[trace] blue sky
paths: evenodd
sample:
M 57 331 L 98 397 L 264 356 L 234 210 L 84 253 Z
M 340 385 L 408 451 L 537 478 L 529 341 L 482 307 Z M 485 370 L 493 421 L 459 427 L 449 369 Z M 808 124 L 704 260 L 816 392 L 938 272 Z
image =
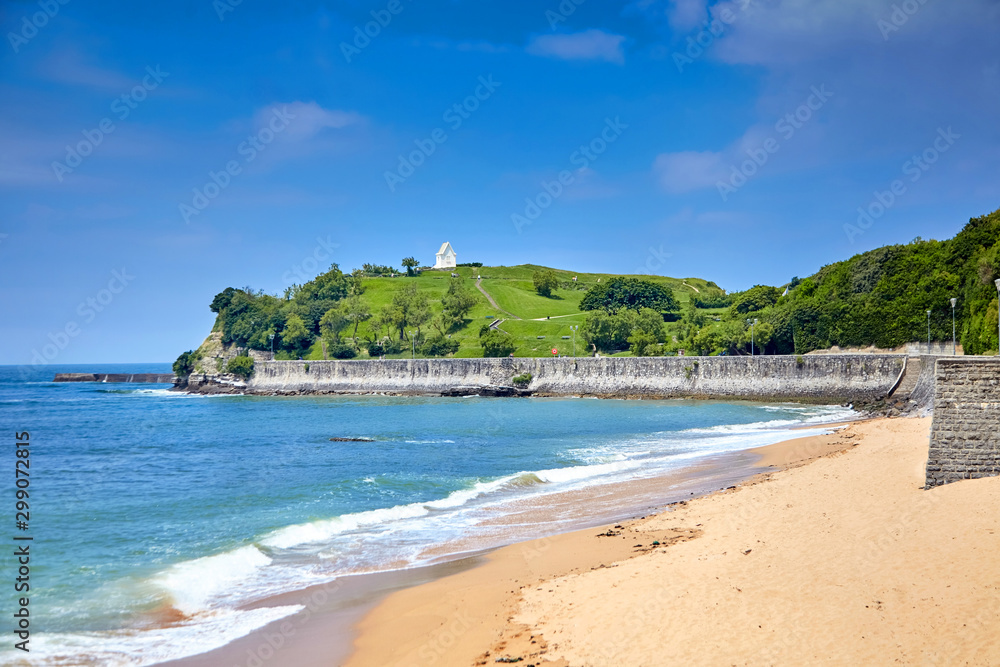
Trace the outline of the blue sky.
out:
M 969 218 L 1000 208 L 1000 4 L 995 0 L 778 0 L 488 1 L 379 0 L 328 3 L 209 0 L 163 4 L 45 0 L 0 3 L 0 341 L 0 364 L 168 361 L 200 343 L 214 320 L 207 303 L 224 287 L 249 285 L 275 293 L 335 261 L 347 271 L 366 262 L 396 265 L 409 254 L 429 264 L 442 241 L 451 241 L 461 260 L 501 264 L 535 263 L 576 270 L 704 277 L 732 291 L 759 283 L 778 284 L 879 245 L 953 236 Z

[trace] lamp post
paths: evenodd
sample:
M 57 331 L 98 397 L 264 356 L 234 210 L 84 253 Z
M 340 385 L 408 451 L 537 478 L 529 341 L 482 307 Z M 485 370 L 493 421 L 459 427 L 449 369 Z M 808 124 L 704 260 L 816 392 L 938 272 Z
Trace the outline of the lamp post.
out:
M 951 298 L 950 301 L 952 309 L 953 321 L 953 356 L 957 356 L 957 339 L 956 334 L 955 313 L 955 309 L 957 302 L 957 298 Z
M 755 333 L 755 326 L 760 320 L 756 318 L 751 321 L 748 318 L 747 322 L 751 327 L 751 357 L 755 356 L 755 343 L 754 339 Z
M 998 355 L 1000 355 L 1000 277 L 995 282 L 997 287 L 998 295 Z
M 275 335 L 276 334 L 273 333 L 269 334 L 271 353 L 271 360 L 274 360 L 273 342 Z
M 411 360 L 416 358 L 415 357 L 415 347 L 414 332 L 410 330 L 409 334 L 411 339 Z
M 931 353 L 931 343 L 930 322 L 931 310 L 926 310 L 927 320 L 927 335 L 928 355 L 932 354 Z
M 570 326 L 570 328 L 573 333 L 573 355 L 575 358 L 576 354 L 575 345 L 575 340 L 576 332 L 579 327 L 579 325 L 575 325 L 577 326 Z

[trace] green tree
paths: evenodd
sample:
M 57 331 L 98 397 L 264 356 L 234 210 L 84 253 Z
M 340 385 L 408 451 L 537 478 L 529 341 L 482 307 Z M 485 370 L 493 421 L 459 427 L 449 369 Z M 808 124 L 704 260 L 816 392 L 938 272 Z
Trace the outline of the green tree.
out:
M 429 356 L 445 356 L 457 352 L 460 346 L 459 341 L 445 337 L 446 336 L 437 333 L 428 337 L 421 346 L 419 351 L 422 355 Z
M 302 318 L 297 314 L 292 313 L 287 319 L 282 333 L 282 343 L 284 347 L 290 351 L 295 351 L 309 346 L 311 342 L 311 336 L 304 323 Z
M 553 290 L 558 287 L 558 280 L 556 274 L 550 270 L 536 270 L 533 274 L 533 282 L 536 292 L 540 295 L 546 297 L 551 297 Z
M 415 274 L 414 269 L 415 267 L 419 266 L 419 262 L 413 257 L 412 256 L 403 258 L 402 264 L 406 269 L 407 275 L 412 276 Z
M 480 343 L 484 351 L 484 357 L 505 357 L 513 353 L 517 348 L 517 344 L 514 338 L 509 334 L 493 329 L 488 329 L 480 334 Z
M 348 321 L 353 324 L 353 337 L 356 343 L 358 328 L 361 322 L 365 322 L 371 318 L 372 314 L 368 305 L 360 295 L 356 294 L 347 298 L 344 303 L 344 314 Z
M 347 315 L 340 307 L 329 309 L 322 317 L 320 321 L 320 329 L 324 338 L 333 343 L 339 343 L 341 332 L 350 325 L 351 321 Z
M 231 358 L 226 367 L 226 371 L 245 380 L 249 379 L 252 375 L 254 371 L 254 361 L 251 357 L 242 355 Z
M 477 298 L 466 286 L 464 278 L 454 278 L 450 281 L 448 289 L 442 300 L 443 314 L 450 330 L 459 327 L 464 323 L 464 318 L 477 302 Z
M 660 284 L 641 279 L 616 277 L 604 283 L 599 283 L 588 289 L 580 305 L 581 309 L 587 311 L 602 309 L 613 312 L 623 309 L 638 311 L 643 308 L 650 308 L 664 314 L 673 314 L 679 309 L 672 290 Z
M 773 305 L 776 304 L 781 295 L 781 291 L 774 287 L 762 285 L 757 285 L 746 291 L 735 295 L 734 294 L 731 309 L 734 313 L 744 314 L 756 312 Z
M 173 364 L 172 368 L 175 375 L 185 383 L 190 374 L 194 372 L 196 365 L 200 358 L 200 354 L 196 351 L 189 350 L 181 354 Z

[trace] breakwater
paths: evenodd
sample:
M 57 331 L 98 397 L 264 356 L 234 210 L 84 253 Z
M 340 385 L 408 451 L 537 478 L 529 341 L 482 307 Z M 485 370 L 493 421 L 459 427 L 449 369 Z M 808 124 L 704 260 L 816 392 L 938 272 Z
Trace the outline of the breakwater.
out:
M 172 374 L 142 373 L 132 374 L 110 373 L 56 373 L 53 382 L 100 382 L 123 383 L 159 383 L 170 384 L 176 382 L 176 377 Z
M 257 361 L 254 374 L 247 383 L 226 375 L 193 374 L 189 379 L 188 390 L 200 393 L 239 393 L 277 395 L 340 393 L 373 393 L 455 395 L 573 395 L 630 398 L 717 398 L 767 400 L 787 400 L 834 403 L 879 401 L 889 395 L 899 380 L 905 364 L 903 355 L 834 355 L 731 357 L 567 358 L 433 359 L 399 360 L 302 361 Z

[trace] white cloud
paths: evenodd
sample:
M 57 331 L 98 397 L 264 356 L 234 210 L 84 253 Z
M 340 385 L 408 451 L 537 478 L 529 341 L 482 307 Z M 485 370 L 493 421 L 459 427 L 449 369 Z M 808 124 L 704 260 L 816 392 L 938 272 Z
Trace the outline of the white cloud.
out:
M 137 80 L 133 80 L 117 72 L 105 69 L 89 64 L 86 57 L 73 48 L 64 48 L 54 52 L 43 60 L 38 67 L 38 74 L 48 80 L 60 83 L 94 88 L 107 91 L 118 92 L 125 92 L 133 87 L 141 78 L 141 74 Z
M 756 125 L 749 128 L 739 139 L 720 151 L 686 151 L 662 153 L 656 157 L 653 166 L 654 174 L 660 185 L 670 193 L 682 193 L 704 188 L 715 187 L 719 181 L 726 181 L 729 177 L 733 166 L 739 164 L 747 159 L 746 150 L 759 149 L 765 139 L 774 133 L 764 126 Z
M 535 36 L 527 45 L 526 50 L 529 54 L 566 60 L 598 60 L 624 65 L 624 53 L 623 48 L 624 36 L 609 33 L 596 29 L 590 29 L 578 33 Z
M 282 132 L 282 139 L 286 141 L 299 141 L 313 138 L 325 129 L 340 129 L 363 122 L 361 115 L 354 112 L 332 109 L 325 109 L 315 102 L 294 101 L 289 103 L 277 103 L 259 110 L 255 115 L 254 121 L 255 127 L 262 127 L 269 123 L 276 110 L 287 113 L 289 120 L 287 128 Z

